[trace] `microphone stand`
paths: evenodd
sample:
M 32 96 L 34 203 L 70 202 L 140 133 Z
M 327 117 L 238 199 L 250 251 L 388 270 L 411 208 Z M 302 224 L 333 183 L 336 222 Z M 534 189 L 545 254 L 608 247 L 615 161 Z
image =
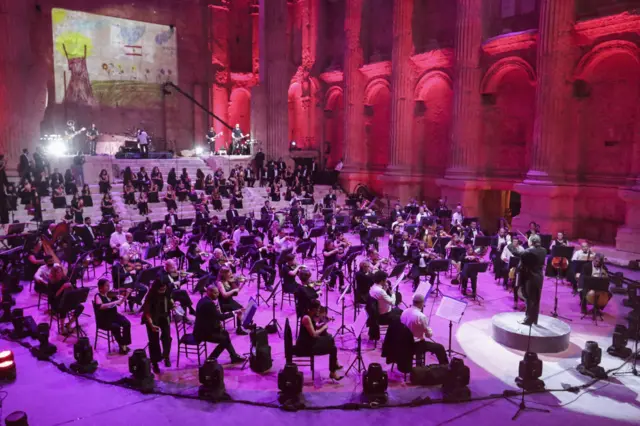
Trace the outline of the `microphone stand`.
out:
M 556 270 L 555 285 L 554 302 L 554 306 L 553 311 L 549 314 L 554 318 L 560 318 L 567 321 L 572 322 L 572 320 L 566 317 L 562 316 L 558 314 L 558 287 L 560 271 L 560 268 L 555 268 Z

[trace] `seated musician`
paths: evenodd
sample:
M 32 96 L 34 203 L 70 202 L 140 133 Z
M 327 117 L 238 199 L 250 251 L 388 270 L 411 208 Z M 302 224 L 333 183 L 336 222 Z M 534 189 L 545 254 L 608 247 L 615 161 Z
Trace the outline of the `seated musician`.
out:
M 275 250 L 279 257 L 278 264 L 284 259 L 283 256 L 294 251 L 295 245 L 295 238 L 286 234 L 285 228 L 280 228 L 277 236 L 273 238 Z
M 412 267 L 409 275 L 413 280 L 413 291 L 415 292 L 419 283 L 420 276 L 429 275 L 429 281 L 432 286 L 435 282 L 436 276 L 435 272 L 428 273 L 428 267 L 431 259 L 435 258 L 434 254 L 428 251 L 424 242 L 420 242 L 417 250 L 413 250 L 412 257 Z
M 66 318 L 69 312 L 61 311 L 64 309 L 63 302 L 65 293 L 74 291 L 74 288 L 67 277 L 62 266 L 55 264 L 52 269 L 49 277 L 49 281 L 47 287 L 49 292 L 48 301 L 52 312 L 57 313 L 62 318 Z M 78 321 L 77 320 L 84 310 L 84 306 L 80 304 L 72 308 L 72 314 L 69 318 L 67 323 L 63 325 L 63 334 L 70 334 L 72 330 L 71 324 Z
M 461 272 L 462 258 L 458 258 L 451 255 L 451 249 L 454 248 L 464 247 L 464 243 L 463 241 L 464 237 L 456 233 L 457 234 L 452 234 L 451 239 L 445 247 L 445 250 L 449 250 L 449 257 L 453 266 L 457 270 L 457 275 L 452 279 L 451 284 L 459 284 L 459 276 Z
M 595 254 L 591 249 L 588 242 L 582 242 L 581 245 L 580 250 L 576 250 L 573 255 L 571 261 L 589 261 L 593 259 Z M 572 285 L 574 295 L 578 293 L 578 279 L 581 271 L 576 271 L 574 265 L 572 265 L 569 272 L 568 276 L 568 280 Z
M 344 246 L 338 246 L 331 240 L 325 240 L 325 244 L 323 252 L 324 261 L 323 270 L 325 270 L 331 265 L 336 264 L 330 276 L 331 280 L 329 286 L 330 289 L 335 288 L 336 280 L 339 279 L 339 289 L 341 292 L 344 288 L 344 275 L 341 269 L 342 265 L 342 260 L 341 255 L 344 254 Z
M 118 261 L 114 262 L 112 270 L 112 276 L 114 288 L 119 289 L 123 288 L 130 289 L 136 292 L 128 297 L 129 310 L 133 312 L 134 305 L 139 305 L 141 306 L 145 296 L 149 290 L 147 286 L 139 282 L 138 277 L 143 265 L 140 263 L 135 264 L 131 263 L 129 256 L 125 255 Z
M 43 260 L 44 264 L 43 264 L 38 268 L 33 277 L 37 289 L 39 284 L 43 289 L 49 282 L 51 273 L 53 269 L 54 265 L 54 258 L 50 255 L 45 255 Z
M 396 307 L 396 295 L 390 287 L 390 283 L 388 283 L 388 277 L 387 272 L 379 271 L 373 274 L 373 284 L 369 292 L 369 296 L 377 301 L 379 320 L 379 324 L 384 325 L 389 325 L 392 321 L 394 317 L 399 318 L 403 311 Z
M 291 253 L 285 256 L 285 261 L 280 270 L 280 274 L 283 281 L 282 284 L 282 291 L 285 293 L 292 294 L 296 293 L 299 286 L 295 279 L 302 270 L 307 268 L 303 265 L 297 265 L 295 255 Z
M 297 244 L 309 243 L 309 249 L 302 253 L 302 258 L 311 257 L 315 249 L 316 244 L 310 237 L 310 229 L 306 222 L 306 218 L 300 218 L 299 224 L 296 228 L 296 234 L 298 238 Z
M 250 234 L 246 227 L 244 223 L 241 223 L 238 227 L 233 233 L 233 240 L 237 248 L 241 245 L 240 242 L 242 237 L 249 236 Z
M 332 208 L 336 201 L 337 201 L 337 197 L 334 193 L 333 188 L 329 188 L 329 190 L 327 194 L 323 199 L 323 203 L 325 208 Z
M 465 257 L 462 261 L 461 278 L 461 294 L 465 296 L 467 295 L 467 284 L 470 279 L 471 283 L 472 291 L 471 297 L 474 298 L 476 297 L 477 283 L 477 272 L 472 272 L 469 274 L 465 273 L 464 266 L 465 264 L 476 263 L 480 263 L 480 258 L 475 254 L 473 246 L 470 244 L 465 248 L 467 249 Z
M 505 228 L 501 227 L 496 235 L 493 239 L 490 255 L 490 258 L 493 264 L 494 268 L 494 275 L 496 280 L 503 276 L 502 263 L 501 256 L 503 252 L 505 247 L 511 243 L 511 236 L 507 232 Z
M 165 260 L 165 267 L 158 274 L 158 278 L 164 285 L 168 286 L 171 296 L 174 301 L 179 302 L 181 307 L 185 310 L 185 319 L 187 312 L 195 316 L 195 311 L 192 305 L 193 304 L 188 294 L 185 290 L 181 290 L 180 287 L 188 280 L 185 278 L 181 278 L 176 266 L 175 260 Z
M 373 284 L 373 272 L 372 266 L 370 262 L 365 260 L 359 264 L 359 269 L 355 275 L 355 303 L 362 304 L 366 304 L 369 292 Z
M 406 223 L 404 218 L 402 216 L 398 216 L 396 220 L 392 223 L 391 228 L 392 230 L 396 228 L 396 227 L 400 229 L 400 232 L 403 232 Z
M 408 232 L 402 232 L 402 236 L 401 239 L 395 239 L 393 251 L 397 261 L 402 262 L 409 261 L 411 258 L 411 244 L 410 237 Z
M 580 283 L 579 288 L 581 302 L 580 302 L 582 314 L 587 314 L 587 299 L 588 291 L 585 287 L 584 282 L 585 277 L 609 278 L 609 272 L 605 265 L 605 259 L 604 255 L 600 253 L 595 253 L 592 262 L 588 262 L 583 265 L 582 270 L 578 277 Z M 612 294 L 609 290 L 606 296 L 600 296 L 598 303 L 604 305 L 611 299 Z M 595 302 L 595 295 L 594 297 L 594 304 Z
M 125 303 L 127 297 L 113 298 L 109 297 L 110 284 L 107 279 L 101 278 L 98 282 L 98 292 L 94 298 L 94 303 L 96 307 L 96 322 L 99 329 L 111 331 L 119 347 L 120 354 L 127 354 L 130 350 L 129 346 L 131 343 L 131 322 L 117 311 L 117 307 Z
M 328 225 L 326 227 L 326 238 L 329 239 L 335 239 L 335 236 L 338 231 L 337 222 L 335 216 L 328 221 Z
M 243 362 L 245 358 L 239 355 L 234 348 L 228 333 L 221 324 L 222 321 L 233 317 L 236 313 L 234 311 L 222 313 L 216 302 L 219 298 L 220 292 L 216 285 L 212 284 L 207 287 L 205 296 L 201 298 L 197 305 L 196 312 L 196 318 L 193 330 L 193 335 L 197 342 L 206 342 L 219 343 L 211 353 L 210 358 L 217 359 L 224 350 L 227 350 L 230 356 L 232 364 Z
M 397 222 L 400 217 L 404 218 L 405 214 L 400 204 L 395 204 L 394 209 L 390 214 L 390 219 L 391 223 L 393 223 Z
M 556 233 L 556 237 L 553 241 L 552 239 L 549 249 L 545 274 L 547 276 L 555 277 L 558 273 L 558 276 L 564 279 L 567 273 L 567 269 L 558 268 L 557 272 L 552 263 L 554 258 L 551 255 L 554 247 L 568 247 L 569 243 L 565 236 L 564 232 L 560 231 Z M 567 263 L 571 259 L 566 259 Z
M 362 221 L 358 228 L 360 239 L 362 244 L 367 250 L 371 245 L 377 250 L 379 250 L 379 245 L 376 237 L 369 238 L 369 230 L 376 226 L 371 224 L 365 216 Z
M 114 253 L 119 254 L 121 246 L 126 242 L 126 236 L 123 232 L 121 224 L 115 224 L 115 232 L 112 233 L 109 239 L 110 246 Z
M 189 246 L 186 255 L 188 267 L 187 272 L 191 273 L 198 278 L 202 277 L 208 273 L 201 268 L 202 264 L 205 263 L 205 259 L 203 258 L 203 254 L 200 249 L 197 242 L 192 242 Z
M 307 312 L 313 301 L 319 299 L 320 295 L 320 290 L 316 288 L 316 284 L 311 282 L 311 278 L 312 274 L 311 271 L 305 268 L 300 270 L 297 277 L 300 279 L 300 284 L 297 288 L 295 293 L 297 302 L 296 311 L 298 317 L 302 317 Z
M 389 263 L 389 259 L 385 258 L 381 258 L 379 252 L 374 248 L 369 248 L 367 251 L 367 259 L 370 265 L 371 272 L 375 272 L 375 270 L 384 270 Z
M 419 226 L 422 222 L 422 220 L 427 218 L 430 216 L 430 212 L 426 211 L 425 208 L 426 207 L 421 206 L 418 208 L 418 212 L 416 215 L 416 222 Z
M 181 259 L 184 257 L 184 253 L 180 249 L 180 245 L 181 241 L 179 237 L 174 234 L 172 227 L 168 226 L 165 229 L 165 234 L 162 239 L 163 245 L 164 259 L 171 259 L 176 258 Z
M 125 242 L 120 245 L 119 253 L 121 257 L 128 255 L 130 260 L 135 261 L 136 259 L 140 259 L 140 254 L 141 256 L 139 244 L 140 243 L 134 242 L 132 233 L 127 232 L 125 235 Z
M 228 267 L 224 266 L 220 269 L 218 278 L 217 287 L 220 293 L 220 308 L 223 313 L 232 312 L 236 313 L 236 335 L 245 335 L 248 333 L 242 329 L 242 324 L 243 310 L 241 305 L 233 298 L 238 295 L 241 289 L 238 282 L 238 278 L 233 275 Z
M 500 257 L 501 267 L 500 266 L 501 274 L 503 281 L 503 285 L 506 290 L 508 286 L 509 275 L 512 275 L 510 270 L 508 268 L 511 258 L 515 257 L 519 258 L 525 251 L 521 244 L 520 240 L 517 238 L 513 238 L 510 243 L 505 246 Z
M 317 355 L 329 355 L 329 362 L 330 378 L 334 380 L 340 380 L 343 378 L 337 375 L 337 371 L 343 368 L 338 364 L 337 355 L 337 350 L 334 339 L 327 331 L 328 327 L 327 323 L 318 322 L 321 307 L 320 303 L 317 299 L 312 301 L 306 313 L 301 320 L 300 331 L 296 343 L 296 353 L 302 355 L 310 354 Z
M 419 355 L 417 359 L 422 359 L 422 354 L 428 352 L 436 355 L 439 364 L 444 365 L 448 365 L 448 359 L 446 351 L 443 345 L 426 340 L 434 335 L 428 324 L 428 320 L 426 316 L 422 311 L 425 302 L 424 295 L 420 294 L 414 294 L 412 306 L 406 309 L 401 315 L 400 320 L 412 333 L 414 337 L 414 351 Z
M 264 264 L 258 272 L 258 273 L 265 282 L 265 286 L 268 291 L 272 291 L 276 276 L 275 264 L 276 258 L 274 250 L 273 252 L 273 247 L 268 247 L 264 245 L 262 238 L 256 237 L 254 240 L 254 244 L 249 249 L 248 255 L 253 263 L 263 260 L 266 262 Z

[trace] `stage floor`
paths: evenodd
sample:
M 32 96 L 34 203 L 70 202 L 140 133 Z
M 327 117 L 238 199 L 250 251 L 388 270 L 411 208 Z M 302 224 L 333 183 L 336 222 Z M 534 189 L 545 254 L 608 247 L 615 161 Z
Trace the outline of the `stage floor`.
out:
M 53 425 L 80 418 L 77 424 L 101 424 L 107 421 L 115 425 L 134 420 L 138 424 L 170 424 L 190 418 L 207 419 L 215 412 L 228 413 L 229 423 L 249 424 L 248 416 L 268 411 L 268 417 L 252 419 L 251 424 L 283 422 L 277 411 L 246 407 L 213 409 L 205 402 L 142 395 L 123 389 L 65 375 L 49 364 L 35 361 L 24 349 L 11 345 L 18 355 L 19 382 L 3 388 L 10 393 L 2 412 L 20 409 L 27 410 L 35 425 Z M 517 390 L 514 381 L 523 352 L 502 347 L 492 339 L 492 318 L 495 314 L 512 311 L 512 296 L 495 283 L 490 272 L 480 276 L 477 292 L 485 298 L 481 306 L 470 302 L 460 325 L 454 326 L 453 349 L 467 354 L 465 362 L 471 369 L 471 390 L 473 399 L 502 394 L 506 390 Z M 637 423 L 640 418 L 640 378 L 625 376 L 600 382 L 586 392 L 578 394 L 563 391 L 527 396 L 532 406 L 550 408 L 553 415 L 527 413 L 519 420 L 523 425 L 538 420 L 550 424 L 599 424 L 605 417 L 609 424 Z M 607 307 L 604 322 L 594 325 L 590 319 L 581 320 L 577 298 L 571 296 L 570 286 L 561 284 L 559 291 L 559 313 L 571 319 L 571 344 L 565 352 L 540 356 L 544 363 L 543 376 L 547 389 L 560 390 L 567 385 L 576 386 L 590 381 L 575 370 L 580 360 L 580 352 L 587 340 L 596 340 L 603 350 L 602 365 L 607 370 L 621 366 L 623 361 L 606 354 L 614 324 L 623 322 L 628 309 L 623 307 L 618 294 Z M 391 411 L 394 421 L 418 421 L 422 424 L 485 424 L 509 421 L 516 408 L 502 398 L 470 402 L 459 405 L 439 405 L 423 408 Z M 284 364 L 283 340 L 274 334 L 269 336 L 274 365 L 267 373 L 260 375 L 238 365 L 229 365 L 226 352 L 219 359 L 224 368 L 227 390 L 233 399 L 265 404 L 277 404 L 277 374 Z M 334 383 L 328 377 L 328 356 L 316 357 L 316 376 L 313 382 L 308 367 L 299 367 L 304 374 L 304 392 L 306 404 L 311 407 L 330 407 L 360 401 L 362 387 L 360 375 L 351 373 L 340 382 Z M 363 341 L 365 363 L 380 362 L 389 373 L 389 405 L 407 403 L 418 398 L 441 398 L 440 388 L 413 387 L 380 356 L 380 343 L 375 350 L 364 332 Z M 163 368 L 157 379 L 158 388 L 164 392 L 192 396 L 197 394 L 198 382 L 197 358 L 182 358 L 177 368 L 174 338 L 171 368 Z M 95 377 L 108 382 L 114 382 L 128 375 L 128 356 L 107 353 L 106 341 L 100 340 L 95 355 L 100 365 Z M 334 418 L 327 414 L 299 414 L 304 421 L 382 421 L 381 415 L 342 412 Z M 18 306 L 25 307 L 25 315 L 32 315 L 37 322 L 49 321 L 44 312 L 36 308 L 37 297 L 28 291 L 18 294 Z M 340 364 L 347 368 L 354 357 L 355 339 L 350 334 L 336 337 Z M 53 331 L 51 340 L 59 347 L 54 359 L 67 365 L 73 361 L 73 337 L 64 342 Z M 127 314 L 133 329 L 133 349 L 146 347 L 147 341 L 145 329 L 140 324 L 140 315 Z M 448 323 L 433 314 L 431 321 L 436 340 L 446 346 L 448 338 Z M 552 308 L 554 281 L 547 279 L 543 288 L 542 312 L 548 315 Z M 284 308 L 275 311 L 281 325 L 288 317 L 294 327 L 295 310 L 285 302 Z M 233 344 L 239 352 L 248 352 L 249 338 L 231 333 Z M 450 277 L 444 276 L 440 288 L 446 296 L 459 297 L 457 286 L 450 285 Z M 265 325 L 271 318 L 271 308 L 261 307 L 256 317 L 256 324 Z M 81 321 L 93 342 L 94 318 L 84 316 Z M 429 299 L 424 313 L 435 312 L 441 299 Z M 405 300 L 411 299 L 411 283 L 407 281 L 400 286 Z M 239 300 L 243 303 L 256 292 L 254 286 L 245 289 Z M 337 310 L 338 293 L 329 294 L 329 305 Z M 353 323 L 353 311 L 349 308 L 346 313 L 346 324 Z M 337 330 L 341 319 L 336 314 L 336 319 L 329 331 Z M 95 279 L 84 284 L 95 288 Z M 386 239 L 380 245 L 385 255 Z M 113 415 L 105 414 L 117 408 Z M 435 362 L 430 355 L 427 362 Z

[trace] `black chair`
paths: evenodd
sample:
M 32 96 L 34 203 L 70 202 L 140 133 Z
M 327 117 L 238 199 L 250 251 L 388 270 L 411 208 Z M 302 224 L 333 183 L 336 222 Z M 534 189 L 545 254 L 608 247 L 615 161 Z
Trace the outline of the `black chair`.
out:
M 285 332 L 284 337 L 285 359 L 290 360 L 299 366 L 310 367 L 311 372 L 312 382 L 315 378 L 315 355 L 311 354 L 301 353 L 298 349 L 293 343 L 292 337 L 290 333 Z
M 379 317 L 378 304 L 377 300 L 369 296 L 365 307 L 368 318 L 367 319 L 367 325 L 369 329 L 369 340 L 374 342 L 374 348 L 377 348 L 377 344 L 380 339 L 386 334 L 388 327 L 387 325 L 381 325 L 379 322 Z
M 201 366 L 201 356 L 203 353 L 206 360 L 207 356 L 207 349 L 206 342 L 197 342 L 192 333 L 187 333 L 186 326 L 187 324 L 184 318 L 174 315 L 174 322 L 176 330 L 176 335 L 178 342 L 177 363 L 177 367 L 179 367 L 181 352 L 182 351 L 187 358 L 191 355 L 198 355 L 198 365 Z
M 295 288 L 286 286 L 286 281 L 282 278 L 281 296 L 281 300 L 280 309 L 282 309 L 284 303 L 285 295 L 290 306 L 294 302 L 295 304 L 294 296 L 297 289 L 297 283 Z M 280 277 L 284 278 L 282 265 L 279 268 L 279 273 Z
M 44 297 L 47 302 L 47 307 L 48 305 L 48 289 L 46 285 L 39 283 L 34 281 L 34 289 L 38 296 L 37 308 L 40 309 L 40 304 L 43 297 Z
M 99 338 L 107 340 L 108 348 L 108 353 L 111 353 L 111 343 L 117 344 L 115 338 L 110 330 L 101 329 L 98 325 L 97 316 L 98 318 L 97 312 L 99 308 L 93 301 L 92 303 L 96 325 L 96 329 L 94 343 L 94 350 L 98 349 L 97 348 L 97 343 Z

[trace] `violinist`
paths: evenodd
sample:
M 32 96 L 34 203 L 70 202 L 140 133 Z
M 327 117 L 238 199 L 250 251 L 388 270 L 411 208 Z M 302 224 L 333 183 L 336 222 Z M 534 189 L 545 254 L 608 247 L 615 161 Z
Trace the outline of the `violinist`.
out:
M 424 206 L 420 206 L 418 209 L 418 213 L 416 215 L 416 222 L 417 224 L 421 224 L 423 219 L 429 218 L 431 214 L 427 209 L 426 211 Z
M 430 260 L 435 258 L 436 255 L 428 250 L 424 242 L 420 242 L 417 249 L 412 251 L 412 267 L 409 275 L 413 280 L 413 291 L 415 292 L 419 283 L 420 276 L 429 275 L 429 281 L 432 286 L 435 282 L 436 276 L 435 272 L 429 272 L 428 268 Z
M 355 275 L 355 293 L 354 295 L 356 304 L 366 304 L 370 290 L 373 284 L 373 272 L 374 270 L 370 262 L 365 260 L 359 264 L 359 269 Z
M 386 258 L 383 259 L 375 248 L 369 248 L 367 251 L 367 259 L 372 270 L 373 273 L 377 270 L 384 270 L 388 264 L 389 260 Z
M 393 210 L 390 215 L 390 220 L 392 224 L 398 221 L 398 218 L 402 217 L 404 219 L 405 215 L 400 204 L 396 203 Z
M 208 253 L 203 253 L 196 242 L 192 242 L 189 246 L 186 254 L 187 262 L 188 266 L 187 271 L 195 276 L 195 277 L 200 278 L 207 274 L 202 268 L 201 265 L 205 262 L 206 254 Z
M 411 259 L 411 241 L 408 232 L 402 232 L 402 238 L 396 241 L 394 245 L 394 253 L 397 261 L 402 262 L 407 261 Z
M 164 256 L 165 259 L 169 259 L 178 258 L 181 262 L 184 257 L 184 253 L 180 249 L 181 239 L 173 233 L 173 227 L 167 226 L 165 229 L 165 234 L 162 239 Z
M 331 218 L 327 227 L 326 228 L 326 238 L 329 239 L 335 239 L 336 233 L 338 232 L 337 221 L 335 217 L 331 217 Z
M 464 219 L 463 212 L 462 213 L 463 208 L 461 204 L 458 204 L 455 210 L 452 215 L 451 223 L 452 227 L 455 226 L 462 225 Z
M 344 287 L 344 275 L 341 269 L 342 263 L 339 253 L 345 249 L 341 246 L 337 247 L 333 240 L 325 240 L 325 244 L 323 254 L 324 259 L 323 270 L 326 270 L 330 266 L 335 264 L 331 277 L 329 288 L 334 289 L 337 279 L 339 279 L 339 290 L 342 291 Z
M 266 289 L 272 291 L 276 276 L 275 263 L 275 253 L 272 246 L 268 247 L 264 245 L 262 238 L 256 237 L 253 244 L 249 249 L 248 255 L 253 263 L 264 260 L 265 262 L 258 272 L 259 276 L 264 280 Z
M 24 257 L 23 264 L 24 278 L 30 281 L 34 279 L 42 285 L 46 285 L 50 271 L 50 269 L 54 264 L 52 256 L 43 253 L 41 240 L 37 239 L 33 244 Z M 39 272 L 41 268 L 43 271 L 42 276 Z M 44 265 L 48 265 L 48 267 L 43 269 Z
M 276 253 L 277 253 L 281 256 L 285 255 L 288 253 L 292 252 L 295 247 L 295 238 L 286 234 L 285 228 L 280 228 L 277 236 L 273 238 Z
M 114 262 L 112 270 L 112 276 L 114 288 L 119 289 L 130 289 L 135 291 L 135 295 L 127 298 L 129 306 L 129 311 L 134 312 L 134 305 L 142 305 L 145 296 L 149 290 L 147 286 L 139 282 L 138 275 L 141 269 L 131 263 L 129 258 L 126 254 L 118 261 Z
M 113 298 L 109 296 L 110 284 L 107 279 L 101 278 L 98 282 L 98 292 L 94 298 L 94 304 L 96 312 L 96 321 L 98 329 L 111 331 L 115 339 L 119 346 L 119 353 L 123 355 L 130 351 L 129 346 L 131 343 L 131 322 L 117 311 L 117 307 L 125 303 L 126 297 Z
M 291 253 L 285 256 L 285 263 L 281 266 L 282 289 L 284 293 L 292 294 L 296 293 L 299 286 L 295 279 L 298 274 L 305 269 L 304 265 L 297 265 L 296 262 L 295 255 Z
M 268 220 L 270 224 L 274 217 L 274 209 L 272 208 L 269 200 L 266 200 L 261 208 L 261 219 L 264 220 Z
M 393 231 L 395 228 L 399 228 L 401 233 L 402 232 L 404 231 L 405 224 L 405 220 L 403 216 L 398 215 L 395 221 L 392 223 L 391 228 Z
M 305 268 L 299 271 L 298 276 L 300 283 L 296 290 L 295 295 L 297 301 L 296 310 L 297 316 L 301 318 L 308 309 L 312 302 L 320 298 L 320 291 L 316 287 L 315 283 L 311 283 L 311 271 Z
M 328 209 L 333 207 L 337 201 L 337 198 L 333 190 L 333 188 L 329 188 L 329 190 L 327 194 L 323 199 L 323 201 L 324 207 Z
M 185 310 L 185 320 L 190 321 L 186 316 L 187 312 L 192 315 L 195 315 L 195 311 L 192 305 L 193 304 L 188 294 L 185 290 L 181 290 L 180 287 L 187 282 L 187 278 L 181 275 L 178 271 L 174 260 L 167 260 L 163 269 L 159 271 L 158 278 L 161 282 L 167 285 L 171 294 L 172 299 L 179 303 L 181 307 Z
M 396 295 L 392 290 L 388 282 L 388 274 L 382 271 L 379 271 L 373 274 L 373 285 L 369 292 L 369 296 L 377 301 L 379 320 L 379 324 L 384 325 L 390 325 L 394 318 L 399 318 L 403 311 L 396 307 Z
M 484 233 L 480 230 L 478 226 L 477 221 L 471 221 L 469 227 L 466 231 L 466 237 L 472 241 L 472 244 L 475 244 L 475 240 L 477 236 L 484 236 Z
M 533 221 L 529 223 L 529 228 L 526 233 L 527 241 L 527 246 L 529 247 L 533 247 L 532 241 L 532 237 L 540 234 L 540 228 L 538 224 Z
M 310 229 L 306 222 L 306 218 L 300 218 L 299 224 L 296 229 L 296 233 L 299 238 L 297 242 L 298 245 L 305 243 L 309 243 L 309 249 L 302 253 L 302 258 L 312 257 L 312 255 L 316 247 L 316 243 L 310 238 Z
M 378 241 L 376 237 L 370 237 L 369 230 L 375 227 L 375 225 L 371 224 L 367 218 L 363 218 L 362 222 L 358 227 L 360 239 L 366 250 L 372 245 L 376 250 L 379 250 L 379 245 Z
M 247 335 L 247 332 L 243 330 L 242 325 L 243 310 L 241 305 L 233 298 L 238 295 L 241 289 L 237 278 L 232 275 L 231 271 L 228 267 L 224 266 L 219 271 L 217 286 L 220 293 L 219 303 L 222 313 L 231 312 L 236 312 L 236 335 Z
M 477 272 L 473 272 L 468 275 L 465 273 L 464 266 L 465 264 L 476 263 L 480 263 L 481 261 L 479 257 L 475 253 L 472 245 L 470 243 L 466 248 L 466 255 L 462 261 L 461 270 L 461 294 L 467 297 L 467 285 L 469 280 L 471 281 L 471 285 L 472 289 L 471 298 L 476 298 L 477 282 Z
M 501 227 L 498 231 L 497 235 L 493 238 L 490 255 L 490 258 L 493 264 L 494 270 L 494 275 L 496 280 L 503 275 L 504 271 L 502 270 L 503 264 L 501 258 L 503 252 L 505 247 L 510 244 L 512 240 L 511 236 L 507 233 L 506 229 Z
M 334 339 L 327 331 L 329 325 L 318 322 L 321 307 L 320 302 L 317 299 L 312 301 L 301 321 L 300 328 L 300 332 L 296 342 L 296 347 L 301 355 L 329 355 L 329 362 L 330 378 L 333 380 L 340 380 L 343 378 L 337 375 L 337 371 L 342 368 L 338 363 L 337 356 L 337 350 Z

